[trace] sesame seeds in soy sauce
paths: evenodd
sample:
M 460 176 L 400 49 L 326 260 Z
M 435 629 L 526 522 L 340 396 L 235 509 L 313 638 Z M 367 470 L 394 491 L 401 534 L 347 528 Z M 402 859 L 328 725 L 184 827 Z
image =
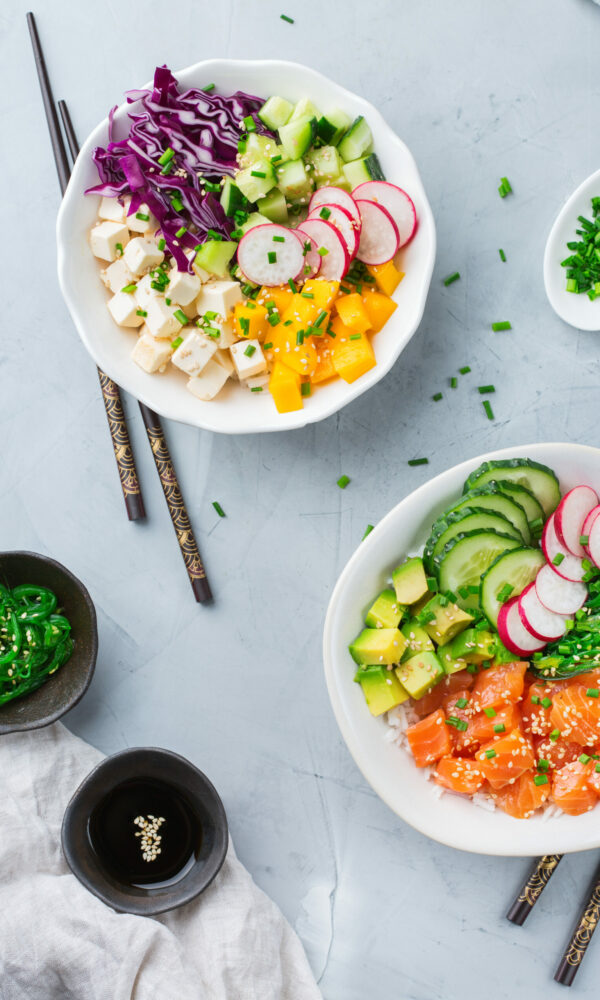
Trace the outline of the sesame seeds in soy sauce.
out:
M 88 835 L 93 848 L 103 865 L 118 881 L 131 886 L 148 887 L 175 883 L 190 869 L 200 848 L 202 836 L 200 823 L 181 794 L 168 784 L 152 779 L 139 778 L 121 783 L 105 796 L 91 814 L 88 826 Z

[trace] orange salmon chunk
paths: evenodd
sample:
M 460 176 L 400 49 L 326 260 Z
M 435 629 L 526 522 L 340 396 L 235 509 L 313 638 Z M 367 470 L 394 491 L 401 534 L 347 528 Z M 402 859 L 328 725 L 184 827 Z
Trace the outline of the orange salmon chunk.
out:
M 484 781 L 484 774 L 476 762 L 469 758 L 447 756 L 441 758 L 438 764 L 434 778 L 436 783 L 449 790 L 457 793 L 471 795 L 478 791 Z
M 439 709 L 407 729 L 406 734 L 410 748 L 417 766 L 422 767 L 428 766 L 441 758 L 450 754 L 452 749 L 448 727 L 445 723 L 445 716 L 443 710 Z
M 535 764 L 535 754 L 530 740 L 515 729 L 507 735 L 483 745 L 476 755 L 476 759 L 480 764 L 485 776 L 492 788 L 498 789 L 514 781 Z
M 552 784 L 552 793 L 554 801 L 563 811 L 570 815 L 580 815 L 590 810 L 595 806 L 598 796 L 596 790 L 592 784 L 592 778 L 595 762 L 591 761 L 585 764 L 577 760 L 562 767 L 554 773 Z

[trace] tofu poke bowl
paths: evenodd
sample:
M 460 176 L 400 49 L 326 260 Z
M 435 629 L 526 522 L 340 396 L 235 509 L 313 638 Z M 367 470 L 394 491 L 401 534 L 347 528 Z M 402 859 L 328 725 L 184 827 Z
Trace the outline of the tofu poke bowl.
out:
M 416 329 L 423 311 L 435 258 L 435 231 L 432 215 L 412 155 L 371 105 L 309 69 L 289 63 L 215 60 L 173 74 L 165 65 L 157 68 L 151 85 L 127 93 L 125 105 L 114 109 L 86 141 L 77 160 L 58 218 L 58 267 L 62 290 L 82 339 L 98 365 L 119 384 L 163 415 L 213 430 L 234 433 L 286 429 L 324 418 L 369 388 L 388 371 Z
M 340 577 L 330 602 L 325 626 L 324 657 L 327 683 L 337 721 L 354 759 L 373 788 L 399 816 L 430 837 L 462 850 L 501 855 L 560 853 L 600 846 L 600 450 L 578 445 L 540 444 L 492 453 L 448 470 L 404 499 L 361 544 Z

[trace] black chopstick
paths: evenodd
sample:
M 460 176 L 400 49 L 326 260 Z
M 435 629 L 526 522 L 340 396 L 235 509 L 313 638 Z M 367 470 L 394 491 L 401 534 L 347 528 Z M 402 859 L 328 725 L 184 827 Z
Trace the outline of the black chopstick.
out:
M 138 520 L 145 517 L 144 504 L 125 418 L 119 387 L 101 369 L 97 368 L 104 403 L 118 471 L 127 513 L 130 520 Z M 70 178 L 70 169 L 66 150 L 61 132 L 49 78 L 33 12 L 27 12 L 27 19 L 50 137 L 61 190 L 63 196 Z M 78 154 L 73 151 L 73 144 L 77 145 L 71 124 L 70 130 L 67 134 L 73 158 Z
M 559 854 L 541 856 L 537 859 L 518 895 L 513 902 L 507 914 L 507 919 L 517 925 L 522 926 L 557 867 L 563 855 Z
M 63 128 L 67 141 L 73 162 L 74 163 L 79 153 L 79 147 L 69 110 L 65 101 L 61 99 L 58 102 L 58 107 L 60 112 Z
M 595 873 L 589 896 L 580 914 L 574 931 L 557 968 L 554 978 L 557 983 L 567 986 L 572 985 L 597 925 L 600 917 L 600 865 Z

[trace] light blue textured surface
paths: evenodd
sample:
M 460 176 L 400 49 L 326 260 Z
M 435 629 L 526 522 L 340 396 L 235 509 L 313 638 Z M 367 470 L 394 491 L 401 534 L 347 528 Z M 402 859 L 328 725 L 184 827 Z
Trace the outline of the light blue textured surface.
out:
M 564 439 L 596 444 L 598 436 L 598 338 L 564 326 L 546 306 L 541 274 L 543 246 L 554 215 L 571 190 L 598 165 L 600 12 L 588 0 L 420 1 L 356 3 L 206 2 L 41 2 L 36 13 L 57 97 L 67 98 L 81 138 L 129 88 L 147 80 L 157 62 L 179 67 L 210 56 L 274 56 L 308 63 L 374 102 L 414 152 L 437 219 L 439 249 L 435 277 L 422 326 L 391 374 L 375 390 L 320 426 L 289 434 L 244 438 L 212 437 L 181 426 L 167 426 L 168 440 L 217 599 L 213 609 L 195 606 L 176 546 L 136 403 L 126 400 L 148 515 L 146 524 L 130 525 L 125 517 L 94 367 L 79 342 L 60 297 L 55 276 L 54 226 L 58 189 L 20 0 L 6 0 L 0 15 L 0 68 L 2 91 L 3 334 L 0 349 L 2 405 L 1 548 L 34 548 L 64 561 L 88 584 L 99 613 L 100 653 L 95 680 L 85 700 L 66 720 L 70 728 L 108 753 L 135 744 L 160 744 L 185 754 L 208 773 L 223 795 L 239 856 L 300 932 L 327 1000 L 473 1000 L 527 996 L 531 1000 L 564 995 L 551 976 L 596 862 L 590 854 L 566 858 L 525 928 L 513 928 L 502 915 L 530 862 L 462 855 L 427 841 L 399 822 L 367 787 L 338 736 L 323 683 L 320 644 L 324 612 L 334 581 L 365 530 L 426 477 L 487 449 L 533 441 Z M 595 997 L 600 966 L 600 942 L 595 942 L 575 983 L 578 996 Z M 494 381 L 494 422 L 487 421 L 476 386 Z M 502 201 L 496 192 L 501 174 L 509 176 L 515 193 Z M 447 381 L 465 363 L 473 369 L 453 391 Z M 510 319 L 513 332 L 492 334 L 491 321 Z M 407 459 L 426 455 L 430 466 L 408 469 Z M 462 280 L 445 289 L 441 278 L 458 269 Z M 210 505 L 219 499 L 229 516 L 220 521 Z M 353 480 L 343 493 L 334 483 L 342 472 Z M 297 19 L 293 26 L 279 20 L 282 11 Z

